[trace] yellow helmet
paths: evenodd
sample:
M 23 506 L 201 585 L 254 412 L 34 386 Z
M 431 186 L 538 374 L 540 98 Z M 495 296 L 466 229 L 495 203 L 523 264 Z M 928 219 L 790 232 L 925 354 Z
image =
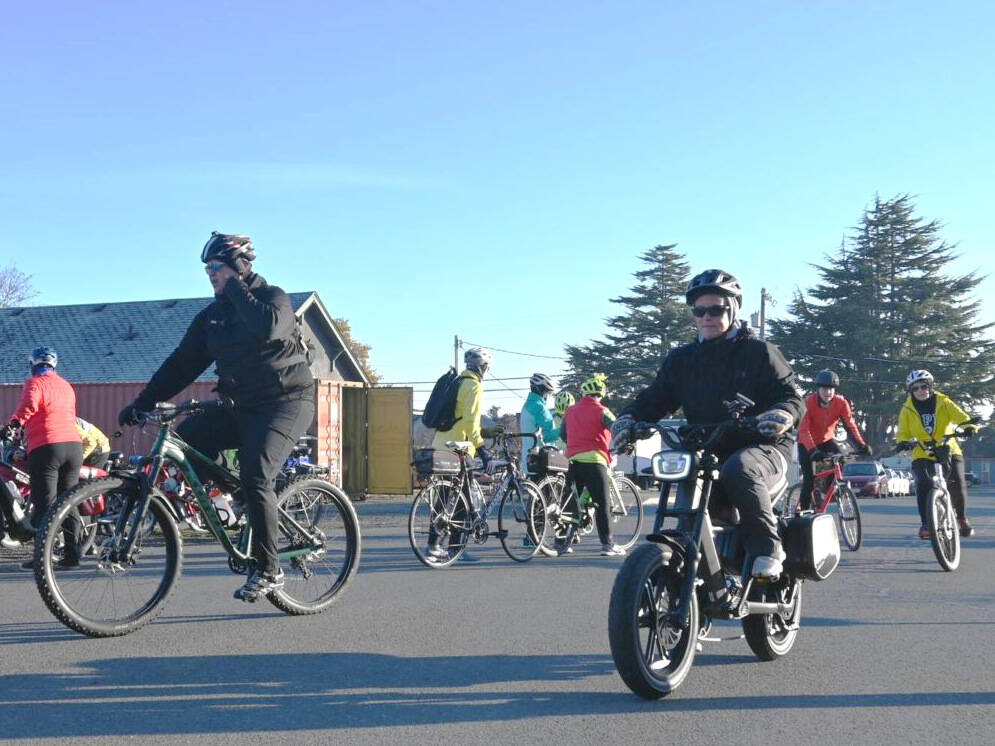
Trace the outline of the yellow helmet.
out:
M 581 385 L 581 394 L 588 396 L 594 396 L 603 397 L 606 392 L 606 386 L 607 376 L 601 373 L 597 373 L 584 381 Z
M 573 394 L 565 389 L 556 394 L 554 404 L 555 412 L 561 416 L 566 412 L 564 411 L 575 403 L 575 398 Z

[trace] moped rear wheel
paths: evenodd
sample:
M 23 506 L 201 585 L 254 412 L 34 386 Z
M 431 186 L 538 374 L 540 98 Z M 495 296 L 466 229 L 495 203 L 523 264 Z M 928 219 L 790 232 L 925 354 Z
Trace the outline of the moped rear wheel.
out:
M 667 695 L 679 687 L 690 671 L 696 652 L 699 618 L 697 597 L 693 590 L 689 602 L 687 619 L 680 620 L 676 614 L 684 584 L 684 577 L 670 564 L 671 556 L 659 545 L 647 543 L 632 552 L 623 564 L 614 582 L 609 609 L 609 638 L 612 655 L 616 668 L 624 682 L 635 694 L 646 699 L 656 699 Z
M 786 614 L 755 614 L 743 618 L 742 625 L 747 642 L 752 650 L 761 660 L 772 661 L 784 656 L 790 651 L 796 640 L 801 619 L 802 584 L 800 580 L 785 580 L 774 583 L 754 583 L 750 591 L 749 600 L 771 603 L 777 602 L 789 605 L 790 611 Z
M 949 572 L 957 569 L 960 561 L 960 537 L 959 528 L 949 494 L 946 490 L 936 489 L 930 494 L 927 515 L 931 544 L 937 560 L 942 568 Z

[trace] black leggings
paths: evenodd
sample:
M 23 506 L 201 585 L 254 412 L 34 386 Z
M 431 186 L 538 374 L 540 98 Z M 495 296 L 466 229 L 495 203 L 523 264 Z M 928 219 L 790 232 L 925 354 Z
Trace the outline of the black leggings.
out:
M 958 518 L 962 519 L 966 518 L 966 505 L 967 491 L 964 458 L 960 455 L 951 455 L 951 469 L 945 473 L 946 483 L 950 493 L 952 503 Z M 928 459 L 915 459 L 912 464 L 912 469 L 916 483 L 916 494 L 922 525 L 927 525 L 927 503 L 929 494 L 933 484 L 935 461 Z
M 63 442 L 39 446 L 28 453 L 28 466 L 31 488 L 31 501 L 34 507 L 33 525 L 36 529 L 40 528 L 43 517 L 57 495 L 77 484 L 82 463 L 82 444 L 78 442 Z
M 610 488 L 608 467 L 600 463 L 570 462 L 567 474 L 567 483 L 565 489 L 569 490 L 571 484 L 575 485 L 577 498 L 581 495 L 586 487 L 596 508 L 595 513 L 595 519 L 598 532 L 602 544 L 614 544 L 609 515 L 610 508 L 608 498 Z
M 797 446 L 799 465 L 802 477 L 800 493 L 800 505 L 803 510 L 811 509 L 812 496 L 814 481 L 814 470 L 810 452 L 799 442 Z M 828 453 L 836 454 L 842 452 L 839 444 L 832 440 L 816 446 L 813 450 L 818 450 Z

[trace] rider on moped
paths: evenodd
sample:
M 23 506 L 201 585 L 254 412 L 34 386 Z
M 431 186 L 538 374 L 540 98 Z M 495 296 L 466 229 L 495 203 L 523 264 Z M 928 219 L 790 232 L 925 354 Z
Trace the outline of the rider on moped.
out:
M 722 460 L 717 486 L 731 504 L 738 509 L 746 539 L 746 550 L 754 557 L 753 576 L 764 578 L 779 577 L 785 557 L 771 505 L 771 490 L 784 482 L 795 440 L 792 431 L 801 418 L 802 399 L 794 383 L 794 372 L 776 345 L 756 339 L 745 322 L 736 323 L 742 302 L 742 288 L 737 278 L 722 270 L 710 269 L 692 278 L 685 295 L 699 333 L 696 341 L 671 350 L 662 363 L 654 382 L 624 409 L 612 429 L 612 451 L 632 441 L 635 422 L 652 422 L 682 409 L 689 424 L 721 423 L 729 418 L 726 403 L 741 393 L 756 403 L 744 415 L 757 417 L 759 427 L 753 432 L 741 431 L 714 449 Z

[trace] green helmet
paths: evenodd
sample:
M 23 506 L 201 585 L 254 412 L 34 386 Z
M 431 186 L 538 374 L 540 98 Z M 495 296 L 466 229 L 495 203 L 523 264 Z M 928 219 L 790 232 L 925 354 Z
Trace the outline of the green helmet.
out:
M 586 396 L 596 396 L 603 397 L 606 392 L 606 387 L 607 375 L 598 373 L 585 380 L 581 385 L 581 393 Z
M 563 416 L 567 408 L 573 405 L 576 401 L 574 395 L 570 392 L 566 390 L 558 392 L 554 401 L 554 407 L 556 414 Z

